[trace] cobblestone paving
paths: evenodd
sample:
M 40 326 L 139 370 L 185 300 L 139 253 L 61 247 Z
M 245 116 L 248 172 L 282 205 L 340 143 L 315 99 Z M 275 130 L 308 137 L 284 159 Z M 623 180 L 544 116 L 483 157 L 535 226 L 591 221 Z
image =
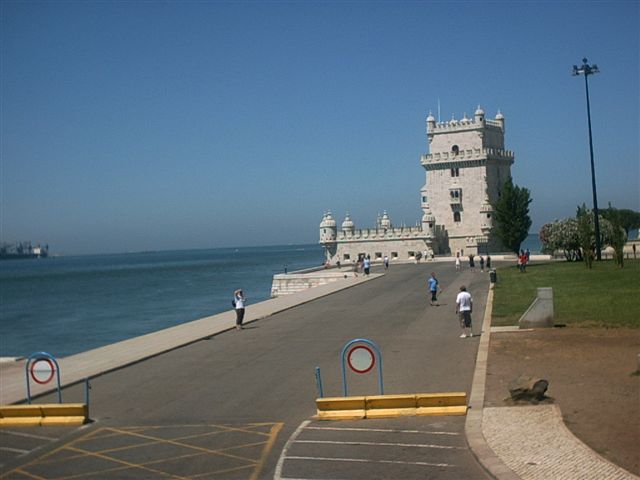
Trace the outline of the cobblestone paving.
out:
M 552 405 L 532 406 L 485 408 L 483 412 L 483 423 L 482 430 L 488 444 L 507 466 L 524 480 L 546 480 L 550 479 L 563 480 L 602 479 L 613 480 L 636 480 L 640 478 L 613 464 L 597 454 L 576 438 L 564 425 L 559 408 L 553 404 Z

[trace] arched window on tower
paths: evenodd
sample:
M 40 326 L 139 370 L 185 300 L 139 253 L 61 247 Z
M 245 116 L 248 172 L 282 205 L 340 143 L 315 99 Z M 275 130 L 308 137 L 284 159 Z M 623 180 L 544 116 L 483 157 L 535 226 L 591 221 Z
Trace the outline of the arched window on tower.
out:
M 451 150 L 454 156 L 459 154 L 459 149 L 458 145 L 453 145 Z

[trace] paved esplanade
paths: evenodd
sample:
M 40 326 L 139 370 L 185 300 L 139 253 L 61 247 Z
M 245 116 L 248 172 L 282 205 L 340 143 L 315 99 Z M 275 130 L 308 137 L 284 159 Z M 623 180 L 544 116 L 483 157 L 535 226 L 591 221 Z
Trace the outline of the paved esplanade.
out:
M 374 340 L 382 350 L 385 393 L 470 392 L 479 337 L 461 339 L 454 302 L 460 283 L 466 284 L 474 296 L 475 332 L 481 328 L 489 277 L 478 272 L 455 272 L 451 263 L 428 264 L 392 266 L 387 275 L 251 323 L 242 331 L 228 331 L 96 378 L 92 382 L 90 411 L 95 423 L 60 441 L 56 448 L 29 457 L 21 469 L 35 476 L 93 478 L 275 478 L 319 479 L 396 478 L 488 478 L 466 446 L 463 417 L 418 417 L 350 422 L 312 422 L 317 394 L 314 369 L 320 366 L 326 396 L 342 396 L 340 352 L 347 341 L 359 337 Z M 349 395 L 378 393 L 377 377 L 374 373 L 364 376 L 349 375 Z M 442 289 L 439 307 L 429 307 L 426 280 L 431 270 L 437 273 Z M 78 385 L 64 392 L 69 401 L 82 399 L 82 389 Z M 16 473 L 5 478 L 26 478 Z

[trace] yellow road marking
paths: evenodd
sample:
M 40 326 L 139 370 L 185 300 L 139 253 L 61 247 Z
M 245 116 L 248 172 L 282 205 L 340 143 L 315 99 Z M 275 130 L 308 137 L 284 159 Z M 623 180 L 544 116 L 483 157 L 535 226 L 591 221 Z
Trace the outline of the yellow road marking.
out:
M 97 453 L 84 450 L 70 446 L 68 449 L 72 451 L 81 452 L 85 453 L 85 456 L 99 458 L 116 463 L 122 464 L 123 467 L 114 469 L 119 470 L 126 468 L 140 469 L 155 473 L 163 474 L 167 474 L 167 472 L 146 467 L 141 464 L 136 464 Z M 180 480 L 187 480 L 188 477 L 177 476 L 172 474 L 170 474 L 172 478 Z M 84 472 L 83 474 L 68 476 L 67 479 L 81 477 L 87 475 Z M 101 473 L 104 471 L 102 470 L 91 472 L 94 473 Z
M 210 424 L 149 426 L 124 427 L 118 428 L 106 427 L 100 428 L 55 449 L 40 458 L 0 475 L 0 480 L 11 474 L 19 474 L 34 480 L 45 480 L 47 479 L 27 470 L 49 465 L 64 464 L 82 458 L 96 458 L 120 465 L 115 467 L 74 474 L 59 478 L 59 480 L 67 480 L 100 474 L 104 475 L 129 469 L 136 469 L 163 475 L 176 480 L 192 479 L 250 469 L 251 470 L 249 480 L 257 480 L 280 431 L 285 424 L 270 422 L 246 424 L 241 426 Z M 209 457 L 221 457 L 243 462 L 243 465 L 184 476 L 172 473 L 153 467 L 158 464 L 200 456 Z M 194 452 L 157 459 L 142 463 L 136 463 L 116 458 L 110 454 L 153 445 L 168 445 L 190 450 Z M 223 448 L 214 449 L 183 443 L 189 440 L 211 437 L 230 432 L 265 437 L 264 440 L 233 445 L 228 445 Z M 133 439 L 141 439 L 143 443 L 139 443 L 94 451 L 82 447 L 87 442 L 98 442 L 119 437 L 127 437 Z M 187 433 L 179 431 L 190 428 L 211 429 L 217 430 L 184 435 L 173 438 L 165 438 L 155 437 L 144 432 L 162 429 L 171 429 L 178 433 Z M 231 453 L 231 451 L 262 446 L 260 457 L 256 459 Z M 61 458 L 55 458 L 61 452 L 71 453 Z M 262 427 L 270 427 L 268 431 L 258 431 Z M 209 467 L 215 469 L 215 463 Z
M 35 480 L 46 480 L 45 478 L 38 476 L 32 474 L 26 471 L 24 471 L 19 468 L 13 471 L 15 471 L 16 472 L 31 478 Z
M 269 439 L 260 459 L 257 467 L 253 474 L 250 478 L 250 480 L 257 480 L 258 476 L 264 465 L 266 461 L 268 455 L 272 448 L 276 438 L 279 432 L 282 428 L 284 424 L 282 423 L 278 423 L 272 426 Z

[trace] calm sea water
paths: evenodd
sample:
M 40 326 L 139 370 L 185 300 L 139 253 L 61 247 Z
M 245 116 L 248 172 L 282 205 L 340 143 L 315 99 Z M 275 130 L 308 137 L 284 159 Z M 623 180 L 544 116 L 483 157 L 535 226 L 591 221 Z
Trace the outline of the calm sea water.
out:
M 45 351 L 57 357 L 62 357 L 225 311 L 230 309 L 233 290 L 243 288 L 251 304 L 270 298 L 272 275 L 283 272 L 285 263 L 290 271 L 321 265 L 324 257 L 320 245 L 214 249 L 109 255 L 58 257 L 35 260 L 0 261 L 0 357 L 25 356 L 37 351 Z

